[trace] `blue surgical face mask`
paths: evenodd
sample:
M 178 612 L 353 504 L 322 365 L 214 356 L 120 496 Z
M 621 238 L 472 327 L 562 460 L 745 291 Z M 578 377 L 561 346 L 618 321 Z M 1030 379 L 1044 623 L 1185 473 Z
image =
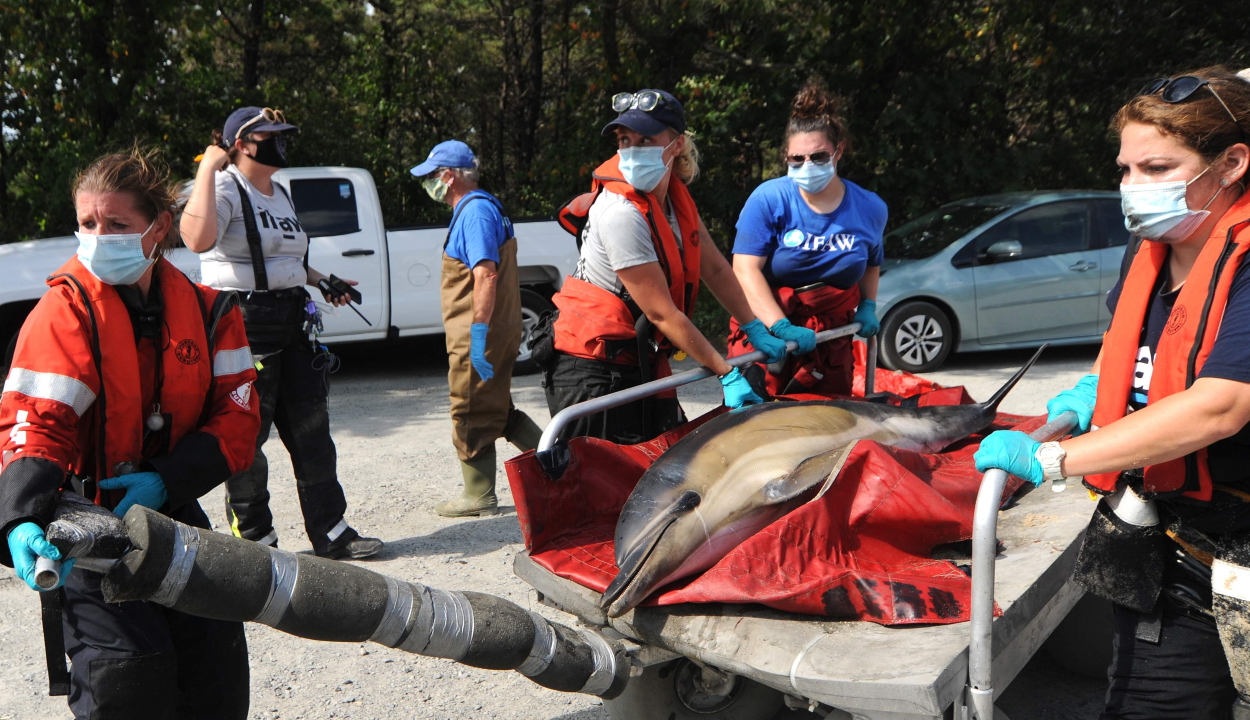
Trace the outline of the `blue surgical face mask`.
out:
M 618 155 L 620 156 L 619 167 L 626 182 L 641 192 L 650 192 L 660 183 L 669 168 L 669 163 L 664 163 L 663 154 L 672 143 L 663 147 L 651 146 L 634 146 L 618 149 Z
M 129 234 L 98 235 L 79 232 L 74 233 L 79 241 L 78 257 L 85 267 L 102 282 L 111 285 L 129 285 L 135 283 L 156 260 L 154 250 L 152 258 L 148 258 L 143 254 L 142 239 L 154 225 L 154 221 L 143 233 Z
M 827 187 L 836 174 L 836 162 L 832 160 L 821 165 L 808 160 L 797 168 L 790 167 L 786 173 L 798 186 L 809 193 L 818 193 Z
M 1143 238 L 1162 243 L 1177 243 L 1187 238 L 1210 214 L 1207 208 L 1224 188 L 1220 187 L 1202 209 L 1195 211 L 1189 209 L 1186 200 L 1187 187 L 1208 171 L 1204 170 L 1189 181 L 1179 181 L 1120 185 L 1122 208 L 1125 219 L 1125 225 L 1129 232 Z

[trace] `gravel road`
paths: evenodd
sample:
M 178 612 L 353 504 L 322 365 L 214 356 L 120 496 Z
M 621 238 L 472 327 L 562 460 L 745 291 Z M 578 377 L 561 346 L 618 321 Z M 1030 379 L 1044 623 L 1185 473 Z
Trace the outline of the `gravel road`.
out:
M 380 559 L 366 564 L 374 570 L 440 587 L 493 593 L 571 625 L 574 619 L 535 602 L 533 592 L 510 572 L 513 555 L 523 547 L 505 476 L 500 472 L 500 501 L 506 512 L 496 517 L 465 521 L 446 520 L 433 513 L 433 504 L 458 492 L 460 473 L 450 441 L 445 355 L 441 338 L 408 340 L 392 345 L 344 347 L 344 368 L 335 376 L 330 403 L 340 473 L 349 501 L 348 522 L 388 543 Z M 288 636 L 263 626 L 247 626 L 251 654 L 252 718 L 377 718 L 483 718 L 585 720 L 608 718 L 598 699 L 546 690 L 513 673 L 479 670 L 372 645 L 318 643 Z M 69 717 L 63 698 L 47 698 L 37 598 L 7 570 L 0 570 L 0 626 L 0 720 L 28 720 Z M 1038 654 L 999 702 L 1013 720 L 1073 720 L 1097 716 L 1104 683 L 1076 677 Z M 1050 349 L 1002 406 L 1004 411 L 1025 414 L 1043 413 L 1045 400 L 1086 373 L 1096 354 L 1092 347 Z M 985 398 L 1032 354 L 1025 350 L 957 356 L 931 378 L 946 385 L 965 384 L 975 398 Z M 290 463 L 275 434 L 269 445 L 273 507 L 282 548 L 311 552 L 298 510 Z M 537 375 L 514 380 L 514 402 L 542 424 L 549 418 Z M 692 418 L 720 403 L 718 385 L 705 380 L 681 391 L 682 402 Z M 223 521 L 221 490 L 202 500 L 214 522 Z M 513 447 L 499 443 L 500 461 L 515 455 Z

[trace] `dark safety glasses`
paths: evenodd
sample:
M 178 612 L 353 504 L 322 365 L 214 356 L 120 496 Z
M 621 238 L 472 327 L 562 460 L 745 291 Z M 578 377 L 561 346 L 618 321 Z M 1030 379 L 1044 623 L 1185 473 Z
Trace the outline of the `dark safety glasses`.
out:
M 1159 78 L 1147 84 L 1138 95 L 1150 96 L 1157 93 L 1161 94 L 1161 99 L 1170 104 L 1175 104 L 1184 102 L 1191 98 L 1194 93 L 1203 87 L 1207 88 L 1227 113 L 1241 132 L 1244 138 L 1250 138 L 1242 124 L 1216 91 L 1209 81 L 1193 75 L 1187 75 L 1174 78 Z
M 821 151 L 817 153 L 788 155 L 785 160 L 789 166 L 796 169 L 800 167 L 808 160 L 817 165 L 823 165 L 828 163 L 833 159 L 833 154 L 828 151 Z
M 241 126 L 238 131 L 237 137 L 243 138 L 247 133 L 247 128 L 263 121 L 274 123 L 286 123 L 283 113 L 279 110 L 267 108 L 263 108 L 259 114 Z
M 651 90 L 647 90 L 636 93 L 622 92 L 612 97 L 612 109 L 619 114 L 631 109 L 638 109 L 644 112 L 649 112 L 666 103 L 661 93 Z

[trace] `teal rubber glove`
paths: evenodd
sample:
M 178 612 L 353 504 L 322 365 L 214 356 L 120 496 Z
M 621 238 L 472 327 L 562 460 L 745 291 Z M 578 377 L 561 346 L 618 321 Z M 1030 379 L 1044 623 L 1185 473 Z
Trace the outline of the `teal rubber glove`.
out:
M 996 468 L 1004 470 L 1010 474 L 1028 481 L 1035 487 L 1040 486 L 1044 479 L 1044 472 L 1040 462 L 1035 456 L 1035 452 L 1041 444 L 1024 433 L 1016 431 L 995 431 L 985 438 L 974 455 L 976 469 L 981 472 Z
M 485 356 L 487 334 L 489 326 L 484 323 L 473 323 L 471 327 L 471 337 L 470 358 L 473 366 L 482 381 L 487 381 L 493 378 L 493 367 Z
M 812 352 L 815 348 L 817 343 L 815 331 L 809 328 L 794 326 L 787 318 L 782 318 L 773 324 L 769 330 L 771 334 L 785 341 L 793 341 L 797 342 L 796 354 L 804 354 Z
M 32 522 L 26 522 L 18 525 L 10 531 L 7 541 L 16 574 L 34 591 L 45 591 L 35 584 L 36 560 L 40 557 L 56 560 L 61 560 L 61 553 L 53 544 L 46 540 L 44 530 Z M 74 558 L 62 563 L 61 580 L 54 589 L 61 587 L 73 566 Z
M 763 403 L 762 398 L 754 392 L 749 383 L 736 367 L 731 372 L 719 378 L 723 387 L 724 397 L 724 404 L 731 409 L 736 409 L 748 405 Z
M 1078 428 L 1071 434 L 1078 435 L 1089 431 L 1096 401 L 1099 376 L 1094 374 L 1089 374 L 1080 379 L 1073 388 L 1061 392 L 1047 403 L 1048 421 L 1053 419 L 1065 411 L 1074 411 L 1078 419 Z
M 164 505 L 168 498 L 167 492 L 161 476 L 155 472 L 137 472 L 118 476 L 101 481 L 98 486 L 102 489 L 111 490 L 125 490 L 126 494 L 114 510 L 115 515 L 123 517 L 132 506 L 137 504 L 157 511 Z
M 876 303 L 874 300 L 862 299 L 854 315 L 852 322 L 861 323 L 861 328 L 857 334 L 863 337 L 869 337 L 878 333 L 880 329 L 880 322 L 876 314 Z
M 752 346 L 765 354 L 764 363 L 770 364 L 779 362 L 785 358 L 788 352 L 785 340 L 770 334 L 768 328 L 757 318 L 741 326 Z

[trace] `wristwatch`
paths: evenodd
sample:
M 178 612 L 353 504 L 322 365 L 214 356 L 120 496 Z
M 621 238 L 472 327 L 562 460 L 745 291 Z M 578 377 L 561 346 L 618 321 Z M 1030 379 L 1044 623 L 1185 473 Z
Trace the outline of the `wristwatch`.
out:
M 1054 481 L 1066 479 L 1062 469 L 1062 463 L 1066 456 L 1066 451 L 1061 447 L 1059 442 L 1047 442 L 1041 444 L 1035 452 L 1035 457 L 1041 464 L 1045 480 Z

